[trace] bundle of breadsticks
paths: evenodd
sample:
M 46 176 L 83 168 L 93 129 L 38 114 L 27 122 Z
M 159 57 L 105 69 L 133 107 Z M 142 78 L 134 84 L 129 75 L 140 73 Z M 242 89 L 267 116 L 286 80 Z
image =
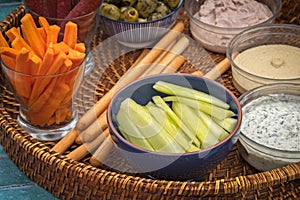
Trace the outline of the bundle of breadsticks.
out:
M 89 153 L 94 152 L 89 162 L 94 166 L 100 166 L 102 161 L 105 159 L 110 150 L 114 146 L 108 130 L 106 118 L 106 110 L 112 97 L 116 92 L 136 79 L 155 74 L 172 73 L 176 73 L 178 70 L 186 61 L 182 54 L 189 45 L 189 39 L 182 34 L 184 27 L 183 22 L 179 21 L 173 27 L 151 50 L 145 49 L 129 69 L 116 84 L 116 85 L 107 92 L 100 100 L 95 103 L 93 107 L 86 112 L 78 121 L 75 128 L 73 129 L 52 148 L 53 151 L 62 154 L 66 152 L 75 142 L 81 145 L 66 155 L 69 158 L 79 161 L 88 155 Z M 215 80 L 230 67 L 228 60 L 224 59 L 203 77 Z M 202 76 L 203 74 L 196 70 L 193 74 Z

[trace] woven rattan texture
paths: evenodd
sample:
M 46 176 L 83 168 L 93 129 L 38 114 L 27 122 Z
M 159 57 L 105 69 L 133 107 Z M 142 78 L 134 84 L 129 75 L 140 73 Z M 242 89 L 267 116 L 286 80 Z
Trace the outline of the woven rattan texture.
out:
M 201 181 L 189 182 L 154 180 L 138 176 L 115 171 L 107 167 L 95 168 L 88 163 L 89 156 L 79 162 L 68 159 L 64 156 L 78 146 L 74 145 L 62 156 L 50 151 L 55 142 L 38 142 L 21 129 L 16 122 L 19 106 L 5 83 L 5 78 L 1 72 L 0 97 L 1 101 L 0 112 L 0 142 L 10 157 L 15 163 L 29 178 L 61 199 L 189 199 L 300 199 L 300 163 L 295 164 L 271 171 L 260 173 L 247 164 L 240 156 L 235 146 L 226 159 L 208 174 L 205 180 Z M 112 87 L 138 56 L 141 52 L 139 50 L 125 54 L 110 64 L 108 68 L 104 69 L 95 68 L 82 85 L 76 104 L 81 114 Z M 285 23 L 300 24 L 300 0 L 284 0 L 282 10 L 276 22 Z M 19 26 L 20 19 L 25 13 L 24 7 L 20 6 L 5 19 L 0 25 L 0 30 L 4 32 L 13 26 Z M 230 70 L 219 80 L 237 96 L 241 95 L 232 84 Z M 109 161 L 111 165 L 122 165 L 126 168 L 126 163 L 116 152 L 112 152 Z M 106 39 L 106 35 L 99 29 L 92 43 L 92 48 Z M 216 64 L 226 56 L 221 54 L 208 53 Z M 186 26 L 185 33 L 189 34 L 188 20 L 183 10 L 179 18 L 185 21 Z M 115 49 L 108 49 L 105 56 L 96 58 L 96 63 L 108 57 Z M 187 63 L 179 70 L 183 72 L 191 72 L 192 66 Z M 208 68 L 204 66 L 201 70 L 205 72 Z

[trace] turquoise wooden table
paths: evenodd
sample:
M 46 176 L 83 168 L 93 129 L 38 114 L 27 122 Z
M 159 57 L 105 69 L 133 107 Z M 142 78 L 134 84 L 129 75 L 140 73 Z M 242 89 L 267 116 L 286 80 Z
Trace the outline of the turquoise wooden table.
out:
M 3 149 L 0 144 L 0 200 L 36 200 L 34 199 L 41 200 L 53 200 L 57 199 L 52 194 L 40 187 L 35 183 L 28 178 L 25 174 L 18 169 L 16 165 L 12 162 Z M 0 21 L 8 14 L 12 11 L 19 5 L 21 1 L 0 0 Z

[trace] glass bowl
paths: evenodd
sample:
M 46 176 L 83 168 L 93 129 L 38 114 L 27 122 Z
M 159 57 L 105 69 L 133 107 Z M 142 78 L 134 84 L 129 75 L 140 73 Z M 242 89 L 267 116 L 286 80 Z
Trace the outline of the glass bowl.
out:
M 255 168 L 261 171 L 266 171 L 277 168 L 300 161 L 300 133 L 300 84 L 286 83 L 277 83 L 262 86 L 248 91 L 239 98 L 240 103 L 242 107 L 243 119 L 241 126 L 241 131 L 239 136 L 238 149 L 244 159 Z
M 226 48 L 230 41 L 235 35 L 248 28 L 258 26 L 256 25 L 268 24 L 273 23 L 276 17 L 279 13 L 281 9 L 281 0 L 264 0 L 258 1 L 266 5 L 267 5 L 272 14 L 263 20 L 259 20 L 259 22 L 252 22 L 247 25 L 240 25 L 237 28 L 237 23 L 240 23 L 240 21 L 235 19 L 241 19 L 241 17 L 237 16 L 230 18 L 227 16 L 219 17 L 227 24 L 218 24 L 216 25 L 210 22 L 204 22 L 194 15 L 199 12 L 200 8 L 206 1 L 204 0 L 195 0 L 191 1 L 185 1 L 184 7 L 190 20 L 190 28 L 192 36 L 205 48 L 212 51 L 220 53 L 226 53 Z M 210 8 L 206 7 L 206 8 L 211 9 L 210 13 L 220 13 L 216 10 L 222 8 L 218 6 L 214 9 Z M 232 8 L 228 6 L 223 6 L 225 10 L 225 7 L 228 11 Z M 255 13 L 255 9 L 253 9 L 248 12 L 251 13 Z M 247 23 L 251 20 L 242 20 Z M 220 5 L 226 3 L 224 2 L 219 2 Z M 211 1 L 211 4 L 218 1 Z M 228 3 L 233 3 L 231 1 L 225 2 Z M 236 11 L 232 11 L 231 13 L 236 13 Z M 227 22 L 231 20 L 233 22 Z M 259 13 L 256 14 L 259 15 Z
M 246 91 L 265 84 L 287 82 L 300 83 L 300 72 L 299 68 L 300 58 L 300 26 L 285 24 L 274 24 L 270 25 L 266 25 L 246 30 L 235 36 L 230 43 L 227 49 L 227 55 L 232 67 L 233 83 L 236 88 L 242 93 Z

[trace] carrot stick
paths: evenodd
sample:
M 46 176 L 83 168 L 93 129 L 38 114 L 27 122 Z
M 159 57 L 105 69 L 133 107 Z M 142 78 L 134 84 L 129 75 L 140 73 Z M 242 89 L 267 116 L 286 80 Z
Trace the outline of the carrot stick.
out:
M 68 58 L 66 58 L 63 65 L 60 69 L 59 73 L 62 73 L 67 71 L 71 69 L 73 65 L 73 62 Z M 71 76 L 70 78 L 72 78 Z M 66 81 L 68 81 L 67 79 Z
M 28 63 L 28 67 L 30 71 L 30 74 L 33 75 L 37 75 L 39 68 L 40 65 L 42 61 L 39 57 L 34 54 L 33 55 L 29 57 Z
M 30 120 L 35 124 L 42 126 L 44 126 L 51 118 L 57 109 L 60 105 L 65 96 L 64 94 L 70 90 L 69 86 L 68 85 L 61 82 L 58 84 L 52 92 L 51 96 L 48 99 L 44 105 L 41 112 L 31 113 L 30 114 Z
M 47 71 L 48 71 L 50 66 L 53 61 L 54 57 L 54 51 L 52 47 L 51 49 L 51 44 L 47 49 L 47 50 L 43 58 L 43 60 L 39 69 L 39 70 L 38 74 L 41 75 L 46 75 Z
M 57 43 L 60 30 L 60 27 L 56 25 L 50 25 L 48 29 L 46 43 L 48 47 L 51 44 L 49 43 L 55 44 Z
M 3 55 L 10 57 L 13 59 L 17 59 L 16 58 L 19 53 L 19 50 L 8 47 L 0 47 L 0 54 Z
M 28 42 L 31 47 L 36 55 L 38 55 L 41 59 L 44 55 L 46 50 L 46 45 L 42 37 L 38 31 L 38 30 L 34 21 L 31 15 L 27 13 L 27 14 L 24 15 L 21 20 L 22 26 L 23 27 L 22 30 L 24 34 L 24 31 L 28 41 Z
M 74 23 L 70 21 L 66 23 L 64 33 L 63 42 L 64 42 L 73 49 L 74 48 L 76 43 L 77 43 L 77 33 L 78 35 L 77 30 L 78 32 L 77 24 Z
M 38 20 L 41 27 L 43 27 L 47 35 L 49 34 L 48 31 L 49 33 L 49 28 L 50 26 L 46 18 L 41 16 L 39 16 Z
M 32 98 L 30 97 L 29 103 L 29 107 L 32 112 L 37 112 L 41 110 L 43 106 L 46 102 L 46 101 L 50 96 L 52 92 L 53 91 L 56 84 L 57 79 L 56 77 L 54 78 L 47 78 L 50 79 L 46 82 L 50 82 L 48 86 L 46 87 L 44 92 L 42 92 L 39 96 L 38 95 L 34 101 L 30 99 Z M 37 81 L 34 83 L 37 84 Z M 32 92 L 31 97 L 33 93 L 34 92 Z
M 20 49 L 25 48 L 31 51 L 33 51 L 32 49 L 28 44 L 22 37 L 18 36 L 11 42 L 12 49 L 13 48 L 17 50 L 22 50 Z
M 61 51 L 65 53 L 65 54 L 69 54 L 68 53 L 70 49 L 70 47 L 64 42 L 54 43 L 53 45 L 54 53 L 57 54 Z
M 7 37 L 8 37 L 10 41 L 12 41 L 17 37 L 21 37 L 20 30 L 15 27 L 10 28 L 8 31 L 5 32 L 5 33 Z
M 60 51 L 57 56 L 56 55 L 53 61 L 48 69 L 48 72 L 47 70 L 46 75 L 52 75 L 58 72 L 60 68 L 64 63 L 64 62 L 67 57 L 67 56 L 64 52 Z
M 56 118 L 57 117 L 53 116 L 48 120 L 47 125 L 50 126 L 56 123 Z
M 1 31 L 0 34 L 0 47 L 9 47 L 9 45 L 6 40 Z
M 57 111 L 55 113 L 55 120 L 56 124 L 58 124 L 64 121 L 69 118 L 70 118 L 71 109 L 70 109 L 66 107 L 62 107 L 64 108 L 57 109 Z M 64 105 L 63 102 L 62 105 Z
M 38 27 L 38 29 L 37 27 L 38 31 L 42 38 L 45 43 L 46 43 L 47 39 L 47 35 L 43 27 Z
M 47 80 L 47 78 L 37 78 L 34 83 L 31 95 L 30 94 L 29 104 L 32 104 L 40 95 L 43 91 L 47 84 L 49 83 L 50 79 Z M 54 52 L 52 48 L 50 47 L 49 47 L 46 52 L 42 62 L 37 73 L 40 75 L 46 75 L 54 59 Z
M 27 65 L 28 63 L 30 52 L 28 49 L 24 48 L 22 48 L 18 54 L 16 58 L 17 65 L 16 67 L 16 71 L 21 72 L 25 74 L 30 74 L 30 67 Z
M 49 125 L 54 124 L 54 123 L 58 124 L 63 121 L 65 120 L 62 119 L 63 117 L 62 118 L 63 114 L 63 109 L 57 109 L 55 112 L 55 117 L 52 118 L 54 118 L 54 122 L 53 120 Z
M 74 49 L 75 50 L 76 50 L 82 53 L 85 53 L 86 49 L 85 44 L 83 43 L 76 43 Z
M 85 57 L 85 53 L 82 53 L 76 50 L 70 49 L 69 50 L 68 57 L 73 63 L 73 67 L 79 66 L 81 64 Z
M 29 78 L 22 75 L 16 74 L 15 79 L 15 88 L 18 94 L 22 97 L 26 98 L 26 99 L 30 97 L 31 91 L 31 81 Z M 16 59 L 16 71 L 26 74 L 30 74 L 30 69 L 28 65 L 28 63 L 30 51 L 25 48 L 23 48 L 17 56 Z
M 3 55 L 1 55 L 1 58 L 4 64 L 8 67 L 12 69 L 15 69 L 16 67 L 16 60 L 13 58 L 9 56 Z
M 28 36 L 25 34 L 29 34 L 25 31 L 27 30 L 24 30 L 24 27 L 21 23 L 20 27 L 21 27 L 23 39 L 25 40 L 28 45 L 29 43 Z

